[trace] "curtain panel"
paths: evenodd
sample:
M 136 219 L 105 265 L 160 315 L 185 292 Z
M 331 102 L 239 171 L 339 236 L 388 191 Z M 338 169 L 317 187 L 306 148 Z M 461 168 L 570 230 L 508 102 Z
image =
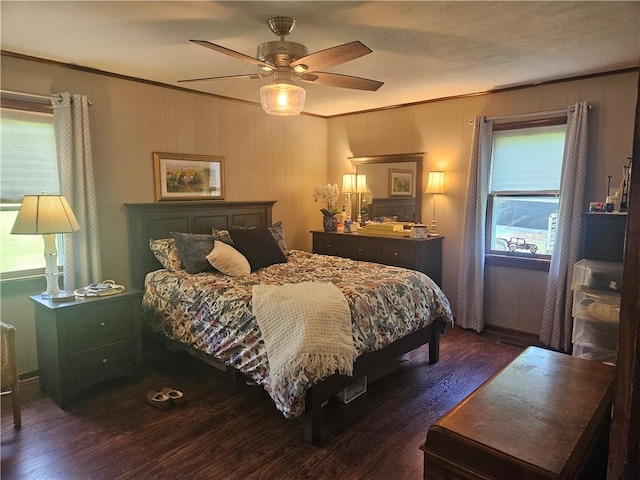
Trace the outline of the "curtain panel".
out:
M 102 280 L 101 263 L 96 201 L 90 132 L 89 103 L 86 96 L 61 92 L 60 99 L 53 102 L 54 124 L 60 186 L 60 193 L 66 197 L 81 227 L 79 232 L 64 235 L 64 288 L 69 291 Z
M 540 337 L 540 341 L 559 351 L 570 352 L 572 332 L 572 301 L 571 280 L 574 263 L 578 260 L 581 230 L 581 215 L 583 211 L 587 164 L 588 144 L 588 102 L 580 102 L 570 108 L 567 117 L 567 127 L 561 181 L 561 191 L 558 212 L 557 236 L 552 255 L 547 284 Z
M 491 164 L 493 123 L 482 116 L 474 118 L 468 181 L 463 221 L 461 249 L 461 258 L 459 266 L 459 280 L 458 284 L 456 324 L 464 328 L 474 329 L 479 333 L 484 327 L 484 266 L 485 244 L 485 223 Z

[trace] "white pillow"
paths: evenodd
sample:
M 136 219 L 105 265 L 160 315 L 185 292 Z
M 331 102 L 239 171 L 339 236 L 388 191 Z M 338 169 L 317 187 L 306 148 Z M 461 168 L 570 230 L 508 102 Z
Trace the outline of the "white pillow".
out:
M 236 276 L 245 276 L 251 274 L 251 268 L 247 258 L 234 248 L 226 243 L 215 239 L 213 249 L 206 257 L 209 263 L 216 269 L 225 275 Z

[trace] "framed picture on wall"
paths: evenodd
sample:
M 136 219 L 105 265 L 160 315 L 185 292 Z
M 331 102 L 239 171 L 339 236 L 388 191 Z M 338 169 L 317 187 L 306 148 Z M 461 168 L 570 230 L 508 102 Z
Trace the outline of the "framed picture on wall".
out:
M 413 170 L 393 169 L 389 169 L 389 197 L 406 196 L 413 196 Z
M 172 200 L 200 200 L 213 199 L 220 200 L 224 199 L 224 157 L 206 155 L 153 152 L 155 188 L 155 201 Z

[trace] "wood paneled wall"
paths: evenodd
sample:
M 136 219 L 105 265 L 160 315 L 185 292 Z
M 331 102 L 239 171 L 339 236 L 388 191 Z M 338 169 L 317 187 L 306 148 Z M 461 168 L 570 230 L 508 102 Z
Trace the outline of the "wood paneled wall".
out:
M 394 109 L 346 116 L 329 119 L 328 172 L 330 181 L 338 183 L 342 173 L 353 171 L 347 158 L 351 156 L 366 156 L 421 151 L 426 152 L 423 168 L 423 186 L 430 170 L 445 170 L 445 195 L 438 197 L 436 214 L 439 233 L 444 234 L 443 288 L 456 311 L 458 269 L 461 245 L 460 236 L 469 165 L 471 133 L 470 120 L 479 115 L 492 117 L 559 109 L 585 100 L 595 107 L 590 111 L 590 146 L 588 179 L 585 199 L 603 201 L 606 194 L 607 176 L 612 175 L 612 186 L 617 186 L 621 180 L 623 166 L 631 154 L 638 72 L 631 72 L 588 78 L 457 99 L 451 99 Z M 488 267 L 486 278 L 485 319 L 489 324 L 531 333 L 539 333 L 546 282 L 546 273 L 500 267 Z M 430 223 L 433 210 L 428 203 L 429 196 L 423 195 L 422 223 Z
M 273 221 L 282 220 L 288 244 L 292 248 L 311 250 L 310 229 L 321 228 L 320 205 L 313 202 L 313 186 L 327 183 L 327 120 L 313 116 L 277 117 L 266 115 L 259 105 L 252 105 L 106 75 L 81 71 L 56 65 L 2 55 L 1 84 L 4 89 L 43 94 L 65 91 L 87 95 L 92 103 L 90 108 L 93 152 L 98 203 L 103 276 L 127 284 L 129 279 L 125 203 L 154 201 L 154 180 L 152 156 L 153 151 L 218 155 L 225 156 L 226 200 L 277 200 L 273 212 Z M 33 326 L 33 308 L 24 289 L 2 289 L 2 318 L 18 327 L 17 341 L 29 355 L 19 361 L 20 373 L 37 370 Z M 37 278 L 27 286 L 30 295 L 42 291 L 45 281 Z
M 325 119 L 306 115 L 289 118 L 265 116 L 260 107 L 136 81 L 2 55 L 1 88 L 42 94 L 65 91 L 86 94 L 91 100 L 92 133 L 104 277 L 126 282 L 128 278 L 128 254 L 124 203 L 154 201 L 152 151 L 221 155 L 226 158 L 226 200 L 276 200 L 273 219 L 283 221 L 289 247 L 311 250 L 310 229 L 321 228 L 320 206 L 311 199 L 313 186 L 328 182 L 341 184 L 341 173 L 353 171 L 347 157 L 425 151 L 423 186 L 430 170 L 445 170 L 445 195 L 438 198 L 437 223 L 444 236 L 443 286 L 455 309 L 462 210 L 466 190 L 471 130 L 469 122 L 476 115 L 499 116 L 561 108 L 584 99 L 594 105 L 591 115 L 589 175 L 586 199 L 604 199 L 608 174 L 616 184 L 631 152 L 637 76 L 635 72 L 597 77 L 379 111 Z M 491 324 L 535 334 L 539 330 L 546 275 L 536 272 L 501 268 L 487 271 L 486 320 Z M 40 279 L 20 283 L 20 288 L 2 288 L 1 318 L 18 325 L 17 339 L 23 353 L 18 360 L 20 373 L 37 370 L 32 308 L 27 295 L 39 292 L 45 284 Z M 430 222 L 432 209 L 424 195 L 422 222 Z

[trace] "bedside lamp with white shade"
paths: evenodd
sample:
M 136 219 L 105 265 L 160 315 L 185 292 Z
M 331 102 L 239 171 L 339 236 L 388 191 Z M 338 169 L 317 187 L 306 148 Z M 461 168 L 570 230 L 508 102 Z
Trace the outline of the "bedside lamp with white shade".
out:
M 342 193 L 345 194 L 347 202 L 347 211 L 348 219 L 351 219 L 352 211 L 351 198 L 351 194 L 356 193 L 356 174 L 350 173 L 344 173 L 343 176 Z
M 362 222 L 362 195 L 367 193 L 368 189 L 367 182 L 367 178 L 365 174 L 357 174 L 356 177 L 356 192 L 358 196 L 357 199 L 357 210 L 358 208 L 357 217 L 357 223 L 360 225 Z
M 47 289 L 41 296 L 54 299 L 73 298 L 73 293 L 69 294 L 60 290 L 58 280 L 59 275 L 57 261 L 56 234 L 71 233 L 81 230 L 78 222 L 65 197 L 61 195 L 25 195 L 10 234 L 35 235 L 42 235 L 44 240 L 45 274 Z
M 429 236 L 438 236 L 436 221 L 436 197 L 440 194 L 444 194 L 444 171 L 430 171 L 429 173 L 427 185 L 425 192 L 432 195 L 433 209 L 433 215 L 431 224 L 428 231 Z

